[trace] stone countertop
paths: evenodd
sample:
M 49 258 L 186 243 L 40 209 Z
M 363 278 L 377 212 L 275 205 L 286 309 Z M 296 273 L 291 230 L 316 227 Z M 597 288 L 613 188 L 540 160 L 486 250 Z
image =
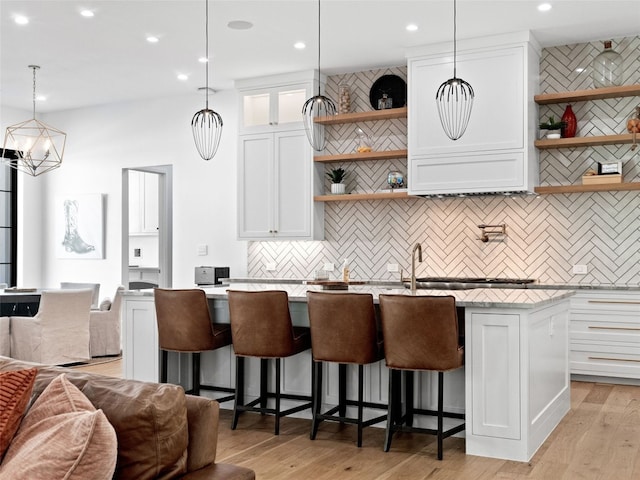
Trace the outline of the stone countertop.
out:
M 483 289 L 461 290 L 440 290 L 420 289 L 413 294 L 410 290 L 402 287 L 367 285 L 355 285 L 349 287 L 349 292 L 358 293 L 368 293 L 372 294 L 377 304 L 379 294 L 391 294 L 423 296 L 428 295 L 451 295 L 455 297 L 458 305 L 464 307 L 501 308 L 536 308 L 571 296 L 574 292 L 570 290 L 553 290 L 537 289 L 533 290 L 521 289 Z M 306 302 L 306 291 L 323 291 L 321 286 L 285 283 L 232 283 L 228 285 L 207 287 L 202 288 L 210 299 L 225 299 L 227 295 L 227 289 L 250 291 L 258 291 L 271 289 L 286 291 L 291 302 Z

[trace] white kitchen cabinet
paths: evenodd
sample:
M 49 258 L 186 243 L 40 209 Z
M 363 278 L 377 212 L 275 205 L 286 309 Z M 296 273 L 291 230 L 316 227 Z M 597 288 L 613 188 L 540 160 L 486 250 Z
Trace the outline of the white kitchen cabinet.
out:
M 238 238 L 248 240 L 318 240 L 323 238 L 323 211 L 321 203 L 312 201 L 315 191 L 322 183 L 312 161 L 312 151 L 304 130 L 295 130 L 283 132 L 240 135 L 238 185 Z
M 125 295 L 123 299 L 123 352 L 124 378 L 153 382 L 159 382 L 159 356 L 157 327 L 155 315 L 155 307 L 152 296 L 129 296 Z
M 129 170 L 129 234 L 134 235 L 157 235 L 159 224 L 159 175 L 152 173 L 134 170 Z
M 538 160 L 534 144 L 537 122 L 537 109 L 532 99 L 537 87 L 538 79 L 539 47 L 527 31 L 519 34 L 502 35 L 458 42 L 457 75 L 471 84 L 475 93 L 471 117 L 465 134 L 456 141 L 449 139 L 442 128 L 436 104 L 436 93 L 440 84 L 453 76 L 453 57 L 450 43 L 416 49 L 409 55 L 408 66 L 409 85 L 408 104 L 409 195 L 432 195 L 532 191 L 538 177 Z
M 234 86 L 238 89 L 240 102 L 239 109 L 240 115 L 239 130 L 240 134 L 283 131 L 303 128 L 302 107 L 306 100 L 312 96 L 317 84 L 315 72 L 311 71 L 279 75 L 240 80 L 236 82 Z
M 631 379 L 640 379 L 640 293 L 629 291 L 595 290 L 577 291 L 571 300 L 570 349 L 570 370 L 572 375 L 622 378 Z

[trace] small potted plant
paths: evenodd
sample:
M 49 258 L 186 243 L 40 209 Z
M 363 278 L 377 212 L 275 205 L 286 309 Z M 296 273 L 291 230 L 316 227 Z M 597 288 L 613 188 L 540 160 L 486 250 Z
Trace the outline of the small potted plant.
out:
M 345 194 L 345 186 L 343 181 L 347 172 L 341 167 L 339 168 L 335 168 L 326 173 L 331 181 L 331 194 Z
M 540 124 L 539 126 L 540 130 L 546 130 L 546 138 L 551 139 L 559 139 L 561 136 L 561 129 L 566 126 L 566 122 L 560 121 L 556 121 L 553 115 L 551 115 L 546 122 Z

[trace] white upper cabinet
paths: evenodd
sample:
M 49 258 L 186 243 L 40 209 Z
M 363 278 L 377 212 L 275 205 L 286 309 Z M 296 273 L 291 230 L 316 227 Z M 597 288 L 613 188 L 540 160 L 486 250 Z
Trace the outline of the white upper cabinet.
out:
M 159 174 L 133 170 L 129 170 L 129 234 L 138 235 L 157 235 L 159 226 Z
M 282 75 L 238 81 L 235 85 L 239 92 L 240 104 L 239 108 L 240 114 L 240 133 L 252 133 L 282 131 L 303 128 L 302 107 L 306 100 L 313 95 L 314 77 L 312 72 L 304 72 L 299 74 Z
M 428 195 L 533 191 L 538 175 L 537 153 L 533 145 L 535 139 L 537 112 L 533 99 L 538 83 L 539 49 L 529 32 L 458 41 L 457 76 L 471 84 L 475 94 L 471 117 L 465 134 L 455 142 L 447 137 L 441 125 L 436 103 L 436 93 L 440 84 L 453 76 L 453 60 L 452 43 L 423 47 L 411 54 L 408 61 L 409 85 L 408 102 L 409 194 Z

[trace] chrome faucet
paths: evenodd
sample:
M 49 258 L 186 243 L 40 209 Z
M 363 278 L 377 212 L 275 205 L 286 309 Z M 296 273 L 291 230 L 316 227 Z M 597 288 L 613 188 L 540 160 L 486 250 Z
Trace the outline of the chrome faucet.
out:
M 416 286 L 415 265 L 415 255 L 416 249 L 418 252 L 418 261 L 422 263 L 422 249 L 420 243 L 416 243 L 412 250 L 411 276 L 411 291 L 414 292 L 416 291 Z

